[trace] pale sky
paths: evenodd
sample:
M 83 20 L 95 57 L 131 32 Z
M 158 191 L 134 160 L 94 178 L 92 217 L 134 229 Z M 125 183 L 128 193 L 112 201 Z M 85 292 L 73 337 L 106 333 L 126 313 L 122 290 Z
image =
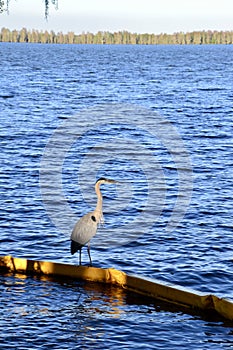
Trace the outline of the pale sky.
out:
M 9 9 L 10 14 L 0 14 L 0 28 L 4 27 L 18 30 L 24 27 L 30 29 L 62 31 L 65 33 L 69 31 L 73 31 L 77 34 L 88 31 L 95 33 L 100 30 L 112 31 L 127 30 L 131 32 L 144 33 L 172 33 L 182 31 L 186 32 L 196 30 L 233 30 L 233 0 L 114 0 L 58 0 L 59 6 L 57 11 L 51 4 L 49 17 L 47 22 L 44 17 L 44 0 L 11 0 Z

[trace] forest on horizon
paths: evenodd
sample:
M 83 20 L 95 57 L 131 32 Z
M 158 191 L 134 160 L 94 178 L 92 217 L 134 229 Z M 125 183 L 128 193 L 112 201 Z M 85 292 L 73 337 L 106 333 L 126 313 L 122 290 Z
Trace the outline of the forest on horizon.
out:
M 0 32 L 0 42 L 36 43 L 65 44 L 120 44 L 153 45 L 165 44 L 172 45 L 187 45 L 192 44 L 192 45 L 215 44 L 233 44 L 233 31 L 200 31 L 186 32 L 188 33 L 181 32 L 170 34 L 163 33 L 159 34 L 150 34 L 146 33 L 142 34 L 135 33 L 131 33 L 125 30 L 116 32 L 100 31 L 95 34 L 88 32 L 84 32 L 80 34 L 76 34 L 71 31 L 65 34 L 61 32 L 56 33 L 53 31 L 41 31 L 33 29 L 29 30 L 23 28 L 20 30 L 10 30 L 7 28 L 2 28 Z

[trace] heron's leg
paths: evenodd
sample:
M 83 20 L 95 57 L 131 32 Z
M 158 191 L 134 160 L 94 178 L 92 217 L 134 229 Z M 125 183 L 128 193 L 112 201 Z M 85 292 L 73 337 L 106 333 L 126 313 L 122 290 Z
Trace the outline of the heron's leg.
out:
M 79 265 L 81 265 L 81 250 L 82 248 L 80 246 L 79 255 Z
M 92 262 L 90 252 L 90 242 L 88 242 L 87 249 L 90 261 L 90 266 L 92 266 Z

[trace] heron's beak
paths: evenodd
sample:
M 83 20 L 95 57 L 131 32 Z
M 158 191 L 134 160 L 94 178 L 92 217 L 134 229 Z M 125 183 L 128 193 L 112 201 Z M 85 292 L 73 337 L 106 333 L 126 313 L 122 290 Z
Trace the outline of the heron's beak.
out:
M 113 184 L 117 183 L 121 183 L 120 182 L 116 180 L 108 179 L 109 184 L 110 183 L 115 183 Z

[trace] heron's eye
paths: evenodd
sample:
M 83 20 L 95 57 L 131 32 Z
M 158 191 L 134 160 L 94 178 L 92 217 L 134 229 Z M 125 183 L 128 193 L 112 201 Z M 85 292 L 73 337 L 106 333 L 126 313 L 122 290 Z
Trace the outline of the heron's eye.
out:
M 92 215 L 91 218 L 95 223 L 96 221 L 96 220 L 95 216 Z

